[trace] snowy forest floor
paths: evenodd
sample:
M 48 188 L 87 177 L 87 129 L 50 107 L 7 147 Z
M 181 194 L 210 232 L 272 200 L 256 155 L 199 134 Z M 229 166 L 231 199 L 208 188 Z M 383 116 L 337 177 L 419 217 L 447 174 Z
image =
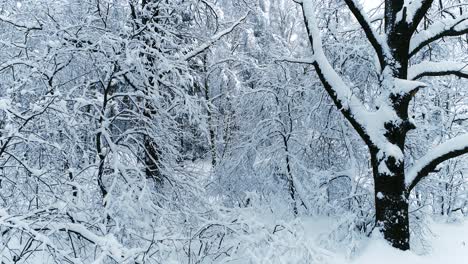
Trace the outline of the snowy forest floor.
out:
M 426 243 L 429 247 L 428 252 L 422 255 L 415 254 L 414 252 L 403 252 L 392 248 L 381 239 L 377 238 L 371 238 L 367 241 L 363 251 L 354 259 L 350 262 L 337 259 L 334 263 L 339 264 L 351 263 L 360 264 L 375 264 L 377 259 L 380 264 L 400 263 L 425 264 L 438 264 L 442 263 L 459 264 L 467 263 L 468 259 L 468 223 L 466 221 L 462 223 L 430 223 L 429 228 L 432 233 L 428 235 Z
M 357 250 L 350 254 L 350 249 L 352 245 L 333 246 L 331 250 L 323 249 L 324 237 L 327 237 L 333 231 L 336 220 L 329 218 L 299 218 L 297 220 L 304 230 L 303 241 L 295 241 L 294 244 L 308 244 L 309 248 L 315 251 L 315 254 L 322 255 L 316 257 L 312 263 L 343 264 L 373 264 L 377 263 L 382 264 L 408 263 L 417 264 L 438 264 L 442 263 L 459 264 L 466 264 L 468 260 L 468 220 L 452 223 L 448 223 L 443 220 L 435 221 L 429 221 L 424 239 L 424 250 L 416 249 L 406 252 L 395 249 L 388 245 L 385 241 L 374 234 L 370 237 L 357 242 L 359 246 Z M 274 259 L 258 259 L 256 263 L 303 263 L 303 259 L 295 256 L 289 252 L 289 257 Z M 421 239 L 414 236 L 412 239 Z
M 433 219 L 430 215 L 424 220 L 417 220 L 413 225 L 417 226 L 413 231 L 419 234 L 412 234 L 412 250 L 404 252 L 393 248 L 381 237 L 375 232 L 368 237 L 358 235 L 351 230 L 345 231 L 347 219 L 351 215 L 331 216 L 302 216 L 292 219 L 290 213 L 286 207 L 282 213 L 274 213 L 264 207 L 254 205 L 246 208 L 239 208 L 237 217 L 249 225 L 249 236 L 238 238 L 240 243 L 249 245 L 244 247 L 245 251 L 240 253 L 225 263 L 257 263 L 261 264 L 280 263 L 296 264 L 303 263 L 338 264 L 373 264 L 377 263 L 382 264 L 408 263 L 415 264 L 438 264 L 442 263 L 459 264 L 468 264 L 468 219 L 463 217 L 450 219 L 446 218 Z M 210 164 L 206 162 L 188 165 L 193 167 L 193 172 L 202 177 L 210 177 Z

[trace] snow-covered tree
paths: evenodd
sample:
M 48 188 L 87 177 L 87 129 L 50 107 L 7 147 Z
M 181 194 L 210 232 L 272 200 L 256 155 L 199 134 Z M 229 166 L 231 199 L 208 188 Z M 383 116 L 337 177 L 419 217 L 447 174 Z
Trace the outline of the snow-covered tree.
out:
M 407 158 L 406 143 L 409 133 L 416 128 L 410 108 L 412 100 L 420 90 L 426 89 L 427 84 L 419 80 L 426 77 L 453 75 L 464 78 L 468 77 L 467 64 L 463 60 L 449 61 L 428 58 L 418 61 L 418 54 L 425 51 L 430 45 L 448 37 L 462 36 L 468 32 L 468 20 L 466 8 L 462 5 L 454 11 L 446 10 L 450 16 L 442 20 L 433 0 L 406 1 L 402 0 L 385 1 L 382 19 L 373 20 L 356 0 L 345 0 L 346 5 L 365 34 L 376 55 L 376 66 L 379 73 L 378 80 L 379 97 L 375 105 L 375 109 L 371 109 L 353 90 L 353 84 L 348 82 L 334 69 L 326 55 L 327 48 L 323 44 L 318 22 L 316 18 L 316 9 L 320 6 L 317 1 L 303 0 L 298 2 L 302 4 L 304 17 L 312 53 L 312 64 L 325 89 L 341 112 L 368 147 L 370 154 L 373 173 L 375 194 L 376 226 L 394 247 L 404 250 L 410 249 L 410 236 L 408 211 L 410 193 L 418 183 L 436 169 L 440 163 L 468 152 L 468 134 L 463 133 L 436 146 L 407 167 L 405 162 Z

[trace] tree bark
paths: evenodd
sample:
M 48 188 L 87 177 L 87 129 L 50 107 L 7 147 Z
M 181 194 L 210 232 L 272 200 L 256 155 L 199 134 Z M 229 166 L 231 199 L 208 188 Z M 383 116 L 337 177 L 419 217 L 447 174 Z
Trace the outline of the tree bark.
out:
M 404 179 L 404 172 L 403 174 L 388 176 L 390 175 L 378 175 L 375 178 L 375 203 L 376 217 L 375 221 L 376 227 L 383 235 L 386 240 L 391 243 L 393 247 L 403 250 L 407 250 L 410 249 L 409 217 L 408 208 L 409 208 L 408 199 L 409 192 L 406 191 Z
M 403 250 L 409 250 L 410 248 L 409 218 L 408 211 L 408 201 L 404 194 L 398 195 L 385 195 L 384 193 L 383 198 L 376 197 L 375 201 L 376 213 L 376 225 L 380 230 L 386 240 L 391 243 L 393 247 Z

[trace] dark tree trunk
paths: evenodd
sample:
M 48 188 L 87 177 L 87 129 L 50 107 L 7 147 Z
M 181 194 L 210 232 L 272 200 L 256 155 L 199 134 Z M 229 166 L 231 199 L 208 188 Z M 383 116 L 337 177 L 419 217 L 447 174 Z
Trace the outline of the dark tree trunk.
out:
M 406 198 L 401 196 L 385 196 L 381 199 L 377 198 L 375 202 L 376 210 L 376 224 L 382 233 L 385 239 L 391 243 L 393 247 L 403 250 L 410 250 L 410 245 L 409 243 L 410 239 L 409 226 L 408 203 Z
M 208 124 L 209 134 L 209 145 L 212 158 L 211 162 L 212 166 L 212 168 L 215 168 L 217 163 L 216 135 L 215 128 L 213 122 L 214 122 L 213 117 L 213 110 L 211 104 L 209 80 L 209 76 L 207 67 L 208 59 L 208 53 L 205 53 L 203 57 L 203 73 L 205 74 L 204 83 L 204 92 L 205 98 L 207 105 Z
M 371 159 L 374 177 L 376 221 L 376 226 L 380 231 L 388 242 L 394 247 L 403 250 L 410 250 L 410 244 L 409 221 L 408 212 L 408 203 L 409 193 L 405 183 L 405 169 L 404 160 L 396 160 L 394 156 L 384 157 L 385 161 L 379 158 L 379 153 L 383 153 L 379 149 L 375 148 L 371 152 L 372 159 Z M 396 126 L 388 124 L 387 131 L 385 135 L 389 142 L 399 147 L 404 156 L 404 149 L 406 134 L 409 129 L 404 122 L 400 125 Z M 403 121 L 407 119 L 407 111 L 398 111 L 399 104 L 393 104 Z
M 391 243 L 393 247 L 403 250 L 408 250 L 410 247 L 409 243 L 410 239 L 409 226 L 408 203 L 408 194 L 405 188 L 404 181 L 404 175 L 396 175 L 392 176 L 384 175 L 380 175 L 375 182 L 375 192 L 376 226 L 383 235 L 385 239 Z
M 160 172 L 159 163 L 159 155 L 157 146 L 155 142 L 147 135 L 144 136 L 145 159 L 145 172 L 146 178 L 155 180 L 156 182 L 160 184 L 163 180 L 162 176 Z
M 393 157 L 389 157 L 385 162 L 388 171 L 382 172 L 379 167 L 380 162 L 377 157 L 380 150 L 371 151 L 374 175 L 375 193 L 376 226 L 380 231 L 386 240 L 394 247 L 403 250 L 410 250 L 410 241 L 408 204 L 409 192 L 406 187 L 405 182 L 405 170 L 404 159 L 397 160 Z M 405 22 L 406 10 L 402 10 L 403 4 L 403 0 L 385 0 L 385 30 L 388 36 L 387 43 L 390 48 L 392 59 L 385 61 L 385 67 L 390 67 L 392 78 L 407 79 L 408 67 L 408 62 L 409 40 L 411 37 L 411 27 Z M 411 98 L 411 94 L 391 94 L 389 98 L 396 113 L 401 120 L 401 124 L 387 123 L 385 125 L 386 132 L 385 136 L 390 143 L 398 147 L 404 157 L 405 144 L 407 132 L 414 128 L 408 117 L 408 108 Z M 396 21 L 397 13 L 403 11 L 403 19 Z

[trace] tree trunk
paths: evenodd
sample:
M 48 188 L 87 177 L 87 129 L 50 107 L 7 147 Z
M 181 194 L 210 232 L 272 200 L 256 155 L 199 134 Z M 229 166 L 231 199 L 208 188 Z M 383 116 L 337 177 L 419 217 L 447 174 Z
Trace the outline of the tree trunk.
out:
M 408 202 L 407 198 L 407 194 L 403 193 L 397 194 L 386 193 L 383 189 L 377 193 L 375 201 L 376 215 L 376 225 L 386 240 L 390 242 L 393 247 L 403 250 L 409 250 L 410 247 L 409 242 L 410 237 L 409 228 Z
M 155 180 L 158 184 L 162 184 L 163 180 L 159 165 L 159 154 L 156 143 L 154 141 L 149 135 L 144 135 L 144 139 L 145 157 L 144 162 L 145 160 L 145 174 L 147 179 L 151 179 Z
M 207 66 L 208 60 L 208 53 L 205 53 L 203 57 L 203 71 L 205 75 L 204 82 L 204 92 L 205 98 L 207 105 L 208 124 L 209 134 L 209 144 L 212 160 L 211 159 L 212 168 L 215 168 L 217 163 L 216 135 L 215 128 L 215 127 L 213 123 L 213 110 L 211 106 L 210 90 L 208 77 L 209 77 Z
M 386 240 L 394 247 L 403 250 L 410 250 L 409 215 L 408 209 L 409 207 L 408 200 L 409 194 L 405 186 L 405 177 L 403 167 L 397 166 L 398 172 L 391 175 L 379 173 L 380 172 L 374 173 L 375 187 L 375 192 L 376 226 L 383 235 Z

